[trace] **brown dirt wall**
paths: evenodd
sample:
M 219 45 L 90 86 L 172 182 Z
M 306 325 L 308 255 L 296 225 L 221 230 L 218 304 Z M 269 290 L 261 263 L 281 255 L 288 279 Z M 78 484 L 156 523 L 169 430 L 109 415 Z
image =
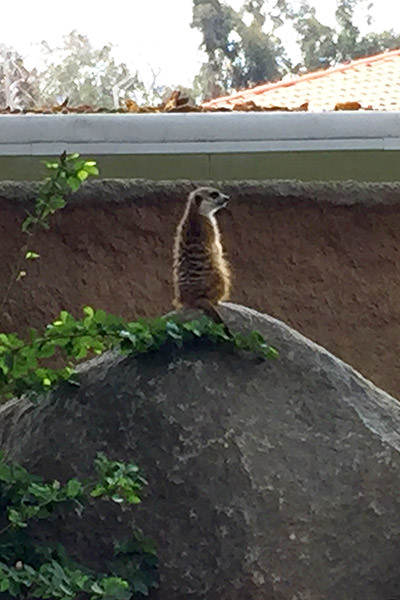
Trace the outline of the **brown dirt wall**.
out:
M 252 307 L 281 319 L 349 363 L 382 388 L 400 398 L 400 371 L 398 364 L 400 349 L 400 202 L 371 203 L 320 201 L 309 194 L 271 194 L 258 185 L 243 186 L 232 186 L 232 199 L 229 207 L 220 213 L 219 220 L 225 246 L 234 274 L 232 301 Z M 125 189 L 121 196 L 109 188 L 107 199 L 92 196 L 84 201 L 71 202 L 68 207 L 53 217 L 51 230 L 39 233 L 31 242 L 31 249 L 40 253 L 40 260 L 29 262 L 26 277 L 14 286 L 2 317 L 1 330 L 24 332 L 29 326 L 40 327 L 54 318 L 62 308 L 79 315 L 82 307 L 87 304 L 132 319 L 139 316 L 155 316 L 171 310 L 171 247 L 175 228 L 181 214 L 189 183 L 160 185 L 151 192 Z M 28 201 L 15 199 L 7 191 L 0 200 L 0 287 L 3 296 L 18 251 L 25 240 L 19 229 Z

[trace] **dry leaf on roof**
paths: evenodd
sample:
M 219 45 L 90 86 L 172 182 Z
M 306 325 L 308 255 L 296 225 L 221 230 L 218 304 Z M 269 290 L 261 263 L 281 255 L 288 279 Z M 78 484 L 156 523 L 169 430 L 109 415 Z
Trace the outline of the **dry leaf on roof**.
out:
M 302 111 L 308 111 L 309 107 L 309 103 L 310 102 L 306 101 L 297 108 L 293 109 L 293 110 L 301 112 Z
M 176 89 L 164 103 L 162 107 L 163 112 L 167 112 L 177 107 L 179 98 L 180 96 L 180 91 Z
M 165 102 L 161 107 L 162 112 L 202 112 L 202 108 L 193 104 L 191 104 L 189 98 L 185 96 L 181 96 L 181 92 L 179 90 L 175 90 L 171 95 Z
M 264 110 L 252 100 L 248 101 L 240 101 L 233 106 L 233 110 L 238 111 L 253 111 L 258 112 Z
M 67 109 L 69 99 L 68 97 L 59 105 L 52 106 L 51 110 L 56 113 L 61 112 L 64 110 L 62 109 Z
M 132 113 L 136 113 L 139 112 L 140 109 L 138 104 L 134 100 L 127 98 L 125 101 L 125 105 L 128 112 Z
M 265 111 L 274 112 L 280 111 L 283 112 L 291 112 L 291 110 L 290 108 L 286 106 L 281 106 L 278 105 L 274 106 L 269 106 L 264 108 Z
M 219 106 L 217 107 L 202 107 L 202 112 L 209 112 L 213 113 L 224 112 L 231 112 L 232 110 L 233 109 L 226 106 Z
M 362 105 L 358 102 L 352 101 L 348 101 L 350 102 L 336 103 L 334 110 L 337 111 L 351 111 L 358 110 L 362 109 Z
M 84 104 L 73 108 L 74 112 L 79 113 L 86 113 L 93 112 L 93 107 L 89 106 L 91 105 Z
M 179 96 L 177 99 L 177 107 L 185 105 L 190 105 L 190 102 L 189 97 L 185 96 Z
M 203 112 L 201 108 L 201 107 L 190 104 L 184 104 L 186 105 L 181 105 L 176 107 L 176 108 L 169 111 L 168 112 L 178 113 L 191 112 Z
M 308 111 L 309 102 L 305 102 L 298 107 L 290 108 L 287 106 L 276 105 L 264 106 L 257 104 L 252 100 L 245 101 L 241 101 L 233 105 L 231 110 L 237 112 L 287 112 Z
M 154 106 L 141 106 L 139 112 L 142 113 L 159 113 L 160 111 L 160 109 L 158 107 Z

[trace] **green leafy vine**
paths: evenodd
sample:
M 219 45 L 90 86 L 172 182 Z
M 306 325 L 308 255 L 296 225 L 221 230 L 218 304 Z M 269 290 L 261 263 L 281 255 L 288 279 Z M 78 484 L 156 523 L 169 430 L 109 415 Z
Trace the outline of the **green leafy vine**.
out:
M 62 485 L 59 481 L 45 482 L 41 477 L 31 474 L 21 466 L 7 461 L 0 454 L 0 506 L 1 510 L 0 551 L 0 595 L 5 593 L 17 598 L 53 598 L 59 600 L 73 600 L 78 597 L 94 600 L 125 600 L 149 594 L 150 590 L 157 586 L 156 578 L 157 558 L 153 544 L 137 531 L 131 530 L 128 540 L 114 540 L 114 553 L 108 564 L 109 573 L 97 573 L 68 556 L 64 547 L 57 540 L 53 544 L 46 538 L 46 546 L 42 546 L 35 527 L 38 521 L 48 521 L 54 518 L 60 510 L 72 520 L 77 513 L 82 519 L 89 501 L 107 500 L 120 507 L 124 504 L 137 504 L 141 501 L 140 492 L 147 483 L 136 464 L 109 460 L 104 454 L 98 453 L 95 463 L 96 477 L 85 483 L 74 477 Z
M 48 230 L 50 226 L 49 218 L 56 212 L 66 206 L 67 202 L 66 197 L 69 193 L 77 191 L 82 183 L 90 177 L 99 174 L 95 161 L 85 160 L 76 153 L 67 155 L 65 151 L 57 161 L 45 161 L 45 167 L 50 173 L 40 186 L 32 211 L 27 211 L 27 215 L 22 224 L 21 231 L 29 237 L 18 252 L 14 264 L 9 281 L 0 302 L 0 314 L 3 312 L 15 283 L 21 281 L 27 274 L 27 261 L 39 259 L 40 255 L 30 247 L 32 239 L 40 228 Z
M 274 358 L 277 354 L 276 350 L 267 344 L 261 335 L 257 332 L 245 335 L 228 331 L 224 325 L 216 323 L 205 316 L 195 321 L 184 322 L 171 318 L 163 318 L 126 322 L 121 318 L 87 306 L 83 309 L 84 317 L 76 320 L 68 311 L 61 311 L 60 316 L 40 333 L 34 329 L 30 329 L 28 340 L 21 338 L 14 333 L 8 334 L 0 333 L 0 393 L 7 397 L 29 391 L 31 395 L 50 388 L 55 384 L 63 380 L 76 381 L 74 367 L 78 361 L 112 348 L 119 348 L 122 353 L 138 355 L 157 350 L 167 343 L 171 343 L 179 347 L 184 344 L 200 338 L 205 338 L 217 344 L 231 345 L 241 350 L 250 351 L 264 358 Z M 64 359 L 65 365 L 60 368 L 47 367 L 45 361 L 56 354 Z

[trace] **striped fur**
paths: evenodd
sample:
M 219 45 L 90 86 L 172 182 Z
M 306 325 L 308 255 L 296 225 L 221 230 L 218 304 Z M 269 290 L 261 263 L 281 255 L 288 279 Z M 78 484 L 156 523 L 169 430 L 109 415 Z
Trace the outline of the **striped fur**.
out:
M 204 308 L 210 305 L 215 306 L 220 302 L 229 298 L 231 286 L 230 268 L 224 257 L 218 226 L 214 214 L 220 208 L 226 204 L 228 198 L 213 188 L 199 188 L 190 194 L 183 216 L 177 228 L 174 246 L 173 277 L 174 289 L 174 307 Z

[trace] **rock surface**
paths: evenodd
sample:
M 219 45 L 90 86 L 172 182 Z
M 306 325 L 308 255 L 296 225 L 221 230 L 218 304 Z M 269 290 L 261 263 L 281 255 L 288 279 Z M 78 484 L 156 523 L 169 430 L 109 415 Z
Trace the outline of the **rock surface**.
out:
M 0 408 L 0 445 L 12 457 L 48 477 L 88 474 L 97 451 L 104 451 L 112 458 L 138 461 L 150 482 L 148 496 L 138 510 L 144 532 L 157 541 L 161 565 L 161 584 L 158 600 L 390 600 L 400 596 L 400 405 L 340 360 L 277 320 L 237 305 L 227 304 L 221 310 L 230 328 L 243 331 L 257 329 L 280 351 L 279 360 L 261 363 L 250 356 L 244 356 L 203 343 L 180 350 L 170 349 L 138 359 L 107 355 L 83 365 L 79 389 L 65 384 L 33 408 L 26 400 L 12 401 Z M 110 515 L 105 531 L 82 530 L 81 541 L 94 557 L 98 549 L 107 546 L 113 526 Z

